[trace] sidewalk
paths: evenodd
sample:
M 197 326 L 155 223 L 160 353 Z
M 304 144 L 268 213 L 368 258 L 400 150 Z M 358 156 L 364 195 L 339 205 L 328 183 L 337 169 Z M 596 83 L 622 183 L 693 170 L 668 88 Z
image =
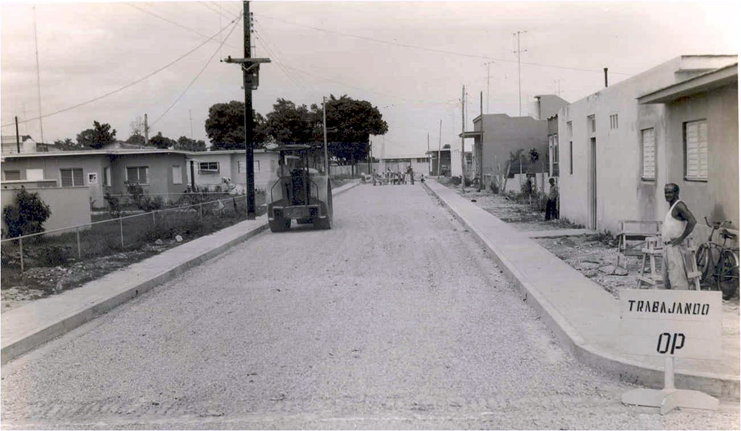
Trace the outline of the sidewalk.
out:
M 181 274 L 187 270 L 216 256 L 233 246 L 258 234 L 267 228 L 267 219 L 264 215 L 254 220 L 247 220 L 209 235 L 194 240 L 132 265 L 125 269 L 108 274 L 81 287 L 35 301 L 12 310 L 2 312 L 2 340 L 1 363 L 5 364 L 19 356 L 47 342 L 72 330 L 125 302 Z M 345 192 L 361 183 L 355 182 L 333 190 L 333 197 Z
M 619 326 L 619 302 L 602 288 L 532 240 L 529 233 L 519 232 L 496 217 L 436 181 L 429 181 L 425 184 L 469 231 L 491 251 L 510 281 L 515 284 L 568 351 L 584 363 L 618 375 L 625 380 L 654 388 L 664 388 L 664 359 L 660 357 L 627 355 L 618 350 L 617 341 Z M 739 398 L 739 335 L 724 329 L 722 341 L 723 358 L 715 361 L 675 359 L 675 381 L 678 388 L 699 390 L 716 397 L 735 400 Z M 739 316 L 724 312 L 723 321 L 738 322 Z

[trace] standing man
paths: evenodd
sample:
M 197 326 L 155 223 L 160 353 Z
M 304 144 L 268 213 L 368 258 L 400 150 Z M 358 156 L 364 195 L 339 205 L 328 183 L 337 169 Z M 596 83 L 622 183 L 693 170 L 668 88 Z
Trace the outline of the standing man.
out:
M 407 175 L 408 173 L 411 183 L 411 185 L 414 185 L 414 173 L 411 164 L 410 164 L 407 170 Z
M 558 209 L 557 209 L 559 193 L 558 188 L 555 183 L 554 177 L 549 179 L 550 187 L 548 198 L 546 205 L 546 211 L 545 220 L 557 219 L 559 218 Z
M 664 188 L 665 200 L 669 203 L 670 208 L 665 217 L 662 227 L 662 240 L 664 244 L 664 284 L 666 289 L 681 290 L 688 290 L 690 285 L 687 276 L 687 259 L 691 257 L 688 252 L 687 238 L 693 230 L 696 224 L 694 216 L 684 203 L 679 198 L 679 186 L 669 182 Z

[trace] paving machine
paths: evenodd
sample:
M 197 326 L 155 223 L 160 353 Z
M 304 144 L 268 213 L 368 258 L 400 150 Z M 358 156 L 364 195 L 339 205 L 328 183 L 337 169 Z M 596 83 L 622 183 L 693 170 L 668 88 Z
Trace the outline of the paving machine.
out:
M 270 186 L 266 194 L 269 226 L 272 232 L 281 232 L 289 230 L 293 219 L 299 224 L 310 224 L 319 229 L 331 229 L 333 213 L 332 196 L 331 187 L 328 174 L 324 170 L 324 164 L 317 158 L 316 148 L 304 144 L 268 145 L 266 150 L 279 152 L 279 159 L 278 180 Z

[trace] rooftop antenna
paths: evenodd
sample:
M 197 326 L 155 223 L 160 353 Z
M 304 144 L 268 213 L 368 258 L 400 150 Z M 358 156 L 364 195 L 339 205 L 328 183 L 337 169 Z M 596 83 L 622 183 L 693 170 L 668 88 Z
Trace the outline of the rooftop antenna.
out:
M 41 99 L 40 76 L 39 60 L 38 49 L 37 26 L 36 21 L 36 15 L 35 6 L 33 6 L 34 28 L 35 52 L 36 61 L 37 77 L 38 102 L 39 106 L 39 115 L 41 142 L 42 144 L 44 141 L 43 124 L 43 120 Z

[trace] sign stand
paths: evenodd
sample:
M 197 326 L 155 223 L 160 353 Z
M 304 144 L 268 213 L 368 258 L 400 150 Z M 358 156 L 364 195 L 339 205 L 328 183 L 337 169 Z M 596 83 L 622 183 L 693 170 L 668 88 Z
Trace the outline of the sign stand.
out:
M 636 405 L 652 407 L 660 407 L 660 411 L 662 415 L 676 408 L 693 408 L 711 410 L 717 410 L 719 406 L 719 400 L 700 391 L 676 389 L 674 385 L 674 357 L 668 356 L 665 359 L 665 382 L 663 390 L 647 389 L 637 389 L 627 392 L 622 395 L 622 403 L 629 405 Z

